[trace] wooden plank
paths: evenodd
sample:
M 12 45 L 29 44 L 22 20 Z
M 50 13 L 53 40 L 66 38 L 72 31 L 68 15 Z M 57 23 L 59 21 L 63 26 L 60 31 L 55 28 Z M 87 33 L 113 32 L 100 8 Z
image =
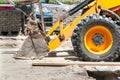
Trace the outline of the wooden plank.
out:
M 31 64 L 34 66 L 67 66 L 72 65 L 87 66 L 120 66 L 120 62 L 86 62 L 80 61 L 78 57 L 74 56 L 69 56 L 69 53 L 66 57 L 64 53 L 62 54 L 61 52 L 58 56 L 58 53 L 56 57 L 46 57 L 41 60 L 35 61 Z M 62 56 L 62 57 L 59 56 L 63 55 Z
M 39 62 L 34 62 L 33 61 L 32 66 L 65 66 L 74 65 L 87 66 L 120 66 L 120 62 L 77 62 L 79 61 L 75 62 L 77 61 L 72 62 L 68 61 L 70 62 L 50 62 L 46 61 L 48 62 L 44 61 L 37 61 Z

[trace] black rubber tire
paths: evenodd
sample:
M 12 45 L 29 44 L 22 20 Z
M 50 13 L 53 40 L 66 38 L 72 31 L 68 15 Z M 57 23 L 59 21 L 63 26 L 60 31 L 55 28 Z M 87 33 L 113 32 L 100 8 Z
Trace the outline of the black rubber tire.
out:
M 120 51 L 120 31 L 119 27 L 120 28 L 112 19 L 105 16 L 105 15 L 94 14 L 89 16 L 88 16 L 82 20 L 81 21 L 78 25 L 74 31 L 73 35 L 72 35 L 71 39 L 73 46 L 75 52 L 77 56 L 80 56 L 78 57 L 82 58 L 82 60 L 87 61 L 112 61 L 117 58 L 119 57 Z M 113 39 L 113 44 L 109 51 L 108 51 L 104 54 L 99 55 L 93 54 L 86 49 L 84 42 L 84 38 L 85 34 L 87 31 L 88 30 L 92 27 L 96 25 L 100 25 L 104 26 L 112 33 Z

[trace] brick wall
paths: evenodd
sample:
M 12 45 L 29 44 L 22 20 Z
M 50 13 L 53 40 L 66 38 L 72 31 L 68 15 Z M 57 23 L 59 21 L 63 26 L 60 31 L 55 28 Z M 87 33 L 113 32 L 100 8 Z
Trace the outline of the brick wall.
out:
M 16 11 L 4 11 L 0 12 L 0 32 L 3 31 L 9 32 L 10 31 L 18 31 L 19 28 L 20 30 L 21 24 L 21 13 Z

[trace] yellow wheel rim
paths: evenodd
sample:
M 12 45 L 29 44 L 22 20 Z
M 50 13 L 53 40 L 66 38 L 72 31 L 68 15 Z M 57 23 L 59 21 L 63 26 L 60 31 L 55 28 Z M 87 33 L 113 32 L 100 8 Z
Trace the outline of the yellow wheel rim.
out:
M 113 44 L 113 38 L 111 32 L 108 30 L 110 29 L 108 29 L 103 26 L 95 26 L 91 28 L 90 28 L 86 33 L 84 37 L 84 42 L 85 46 L 89 52 L 91 52 L 93 54 L 100 55 L 104 54 L 108 51 L 109 51 Z

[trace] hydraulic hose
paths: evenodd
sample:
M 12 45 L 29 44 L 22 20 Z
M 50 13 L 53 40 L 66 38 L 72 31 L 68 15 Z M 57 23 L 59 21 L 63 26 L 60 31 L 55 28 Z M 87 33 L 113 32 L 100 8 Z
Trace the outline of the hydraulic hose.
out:
M 79 11 L 81 9 L 82 9 L 89 4 L 95 0 L 85 0 L 85 1 L 76 6 L 72 9 L 67 12 L 62 18 L 62 20 L 63 20 L 69 16 L 71 16 L 75 13 Z

